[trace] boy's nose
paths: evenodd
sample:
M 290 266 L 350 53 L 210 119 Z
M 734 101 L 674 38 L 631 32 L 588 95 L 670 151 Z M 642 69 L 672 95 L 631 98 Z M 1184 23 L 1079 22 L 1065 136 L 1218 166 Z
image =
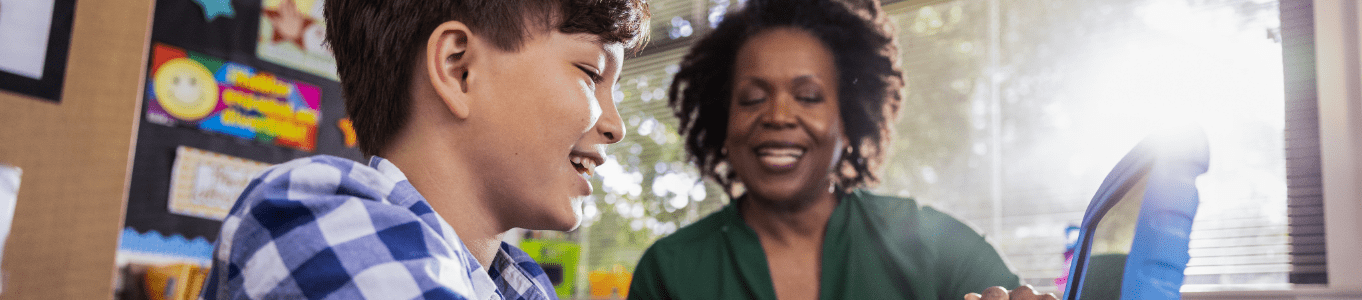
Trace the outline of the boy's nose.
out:
M 605 144 L 613 144 L 622 140 L 626 134 L 626 130 L 623 124 L 622 119 L 617 109 L 613 100 L 609 98 L 604 98 L 601 102 L 603 112 L 601 117 L 596 124 L 596 131 L 606 138 Z

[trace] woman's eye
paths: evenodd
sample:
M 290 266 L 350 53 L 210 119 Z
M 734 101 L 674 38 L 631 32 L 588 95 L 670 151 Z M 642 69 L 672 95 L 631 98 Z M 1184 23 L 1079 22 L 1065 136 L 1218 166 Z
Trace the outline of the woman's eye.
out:
M 748 91 L 740 95 L 738 101 L 740 105 L 748 105 L 757 104 L 765 101 L 767 97 L 766 93 L 759 91 Z
M 753 105 L 761 103 L 765 101 L 767 99 L 764 97 L 743 97 L 738 100 L 739 104 L 744 105 Z
M 822 102 L 823 98 L 820 92 L 816 89 L 810 89 L 808 90 L 799 91 L 795 93 L 795 99 L 801 102 L 810 103 L 815 103 Z

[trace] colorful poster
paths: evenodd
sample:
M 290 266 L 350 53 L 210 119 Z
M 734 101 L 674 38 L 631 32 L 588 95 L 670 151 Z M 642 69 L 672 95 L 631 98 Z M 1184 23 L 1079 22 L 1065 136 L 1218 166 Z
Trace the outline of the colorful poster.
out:
M 171 178 L 171 189 L 167 206 L 170 213 L 218 220 L 223 220 L 236 200 L 255 175 L 267 168 L 269 164 L 188 147 L 180 146 L 177 150 Z
M 155 44 L 148 91 L 148 108 L 145 116 L 149 122 L 168 126 L 195 127 L 205 131 L 230 135 L 276 145 L 307 151 L 315 151 L 317 126 L 320 116 L 321 91 L 317 86 L 278 78 L 272 74 L 258 71 L 248 66 L 223 60 L 161 44 Z
M 256 54 L 260 59 L 338 81 L 334 57 L 329 47 L 325 45 L 325 24 L 322 14 L 323 0 L 263 0 L 262 5 Z

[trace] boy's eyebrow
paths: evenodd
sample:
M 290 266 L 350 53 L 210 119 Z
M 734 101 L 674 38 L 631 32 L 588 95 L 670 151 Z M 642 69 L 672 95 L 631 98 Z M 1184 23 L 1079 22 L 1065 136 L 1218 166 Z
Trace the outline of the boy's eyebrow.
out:
M 582 41 L 600 45 L 604 47 L 607 43 L 602 36 L 596 34 L 584 33 L 579 33 L 577 34 L 572 34 L 572 38 L 577 39 Z
M 623 72 L 622 67 L 623 57 L 614 55 L 609 49 L 610 45 L 620 45 L 621 49 L 623 45 L 619 43 L 602 43 L 600 37 L 595 37 L 596 44 L 599 51 L 607 56 L 605 66 L 603 66 L 604 70 L 616 70 L 619 65 L 619 70 L 615 74 L 615 81 L 618 82 Z
M 617 58 L 608 48 L 607 44 L 601 43 L 597 43 L 599 50 L 607 56 L 605 68 L 612 70 L 614 70 L 617 65 L 622 64 L 622 56 L 619 61 L 615 58 Z M 623 73 L 621 67 L 621 72 L 617 73 Z M 616 74 L 617 77 L 621 74 Z
M 609 53 L 607 46 L 614 43 L 606 42 L 601 36 L 593 34 L 573 34 L 570 38 L 585 42 L 591 43 L 596 45 L 601 51 L 605 53 Z
M 606 42 L 602 36 L 593 34 L 587 34 L 583 35 L 578 35 L 571 37 L 580 41 L 589 42 L 596 45 L 597 50 L 601 53 L 606 54 L 607 57 L 605 66 L 601 66 L 603 72 L 616 69 L 614 67 L 622 64 L 622 57 L 618 60 L 616 60 L 616 56 L 612 54 L 609 48 L 612 45 L 618 45 L 623 48 L 623 43 L 615 42 Z M 614 79 L 617 84 L 622 75 L 622 68 L 620 72 L 616 72 Z

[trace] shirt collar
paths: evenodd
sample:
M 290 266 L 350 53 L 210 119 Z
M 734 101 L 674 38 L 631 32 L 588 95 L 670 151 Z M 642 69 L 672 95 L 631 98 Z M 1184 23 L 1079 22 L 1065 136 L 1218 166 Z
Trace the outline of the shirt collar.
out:
M 524 298 L 530 294 L 537 294 L 541 296 L 547 296 L 552 293 L 544 285 L 542 271 L 536 272 L 527 272 L 522 263 L 535 263 L 533 259 L 515 247 L 503 242 L 498 249 L 491 267 L 499 269 L 495 280 L 489 273 L 471 254 L 448 223 L 436 213 L 442 236 L 451 247 L 462 250 L 470 279 L 475 293 L 474 298 L 487 300 L 504 299 L 508 293 Z M 384 176 L 396 182 L 402 183 L 408 181 L 404 173 L 390 161 L 375 155 L 370 158 L 368 165 L 377 170 Z M 510 290 L 498 289 L 498 281 L 502 281 Z M 428 201 L 416 191 L 422 201 Z
M 393 180 L 398 182 L 408 180 L 404 173 L 388 160 L 376 155 L 370 158 L 368 166 L 377 169 L 380 173 Z

